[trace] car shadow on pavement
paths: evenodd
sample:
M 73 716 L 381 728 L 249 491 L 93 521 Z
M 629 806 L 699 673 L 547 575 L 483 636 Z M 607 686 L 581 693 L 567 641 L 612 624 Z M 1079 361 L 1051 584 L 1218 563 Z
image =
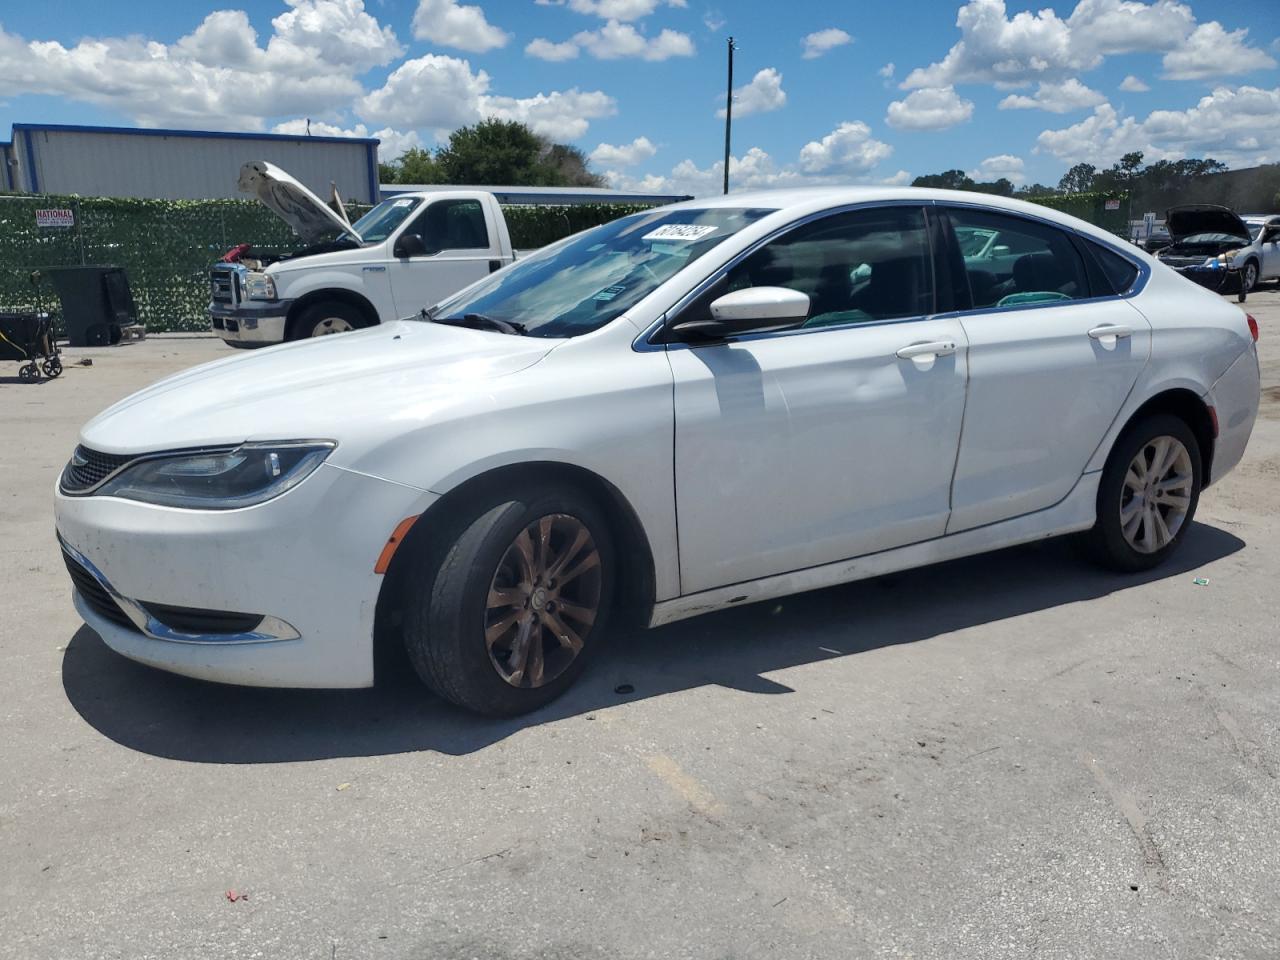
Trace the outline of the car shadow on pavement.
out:
M 90 725 L 120 745 L 159 757 L 210 763 L 265 763 L 431 751 L 460 756 L 496 743 L 520 729 L 669 693 L 713 684 L 761 694 L 787 694 L 791 689 L 763 675 L 789 667 L 928 638 L 1066 604 L 1097 598 L 1149 582 L 1180 576 L 1241 549 L 1245 542 L 1225 531 L 1196 522 L 1175 558 L 1154 572 L 1125 576 L 1100 570 L 1079 559 L 1067 541 L 1049 541 L 707 615 L 654 630 L 617 637 L 574 688 L 546 708 L 524 717 L 500 720 L 469 715 L 428 694 L 406 666 L 368 690 L 326 691 L 242 688 L 197 681 L 141 666 L 110 651 L 90 628 L 82 625 L 65 650 L 62 675 L 69 702 Z

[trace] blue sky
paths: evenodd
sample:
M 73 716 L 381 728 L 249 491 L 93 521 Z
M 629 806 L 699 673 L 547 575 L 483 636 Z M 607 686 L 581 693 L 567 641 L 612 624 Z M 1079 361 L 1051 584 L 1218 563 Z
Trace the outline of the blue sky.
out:
M 1212 156 L 1236 167 L 1280 161 L 1280 18 L 1276 0 L 1095 0 L 1051 4 L 996 0 L 905 0 L 871 3 L 649 0 L 258 0 L 251 6 L 213 0 L 131 0 L 128 4 L 49 0 L 0 9 L 0 137 L 12 122 L 55 122 L 294 132 L 310 118 L 314 132 L 380 135 L 390 155 L 409 145 L 433 146 L 457 126 L 490 114 L 523 120 L 554 139 L 578 144 L 617 186 L 717 193 L 721 174 L 725 41 L 737 38 L 733 179 L 738 187 L 830 182 L 899 182 L 957 166 L 981 177 L 1053 184 L 1070 164 L 1084 159 L 1105 166 L 1130 149 L 1148 157 Z

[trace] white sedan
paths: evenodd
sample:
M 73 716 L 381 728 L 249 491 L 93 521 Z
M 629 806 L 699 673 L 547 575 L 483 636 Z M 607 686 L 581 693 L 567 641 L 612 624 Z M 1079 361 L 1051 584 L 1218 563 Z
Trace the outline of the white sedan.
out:
M 1259 404 L 1255 321 L 1109 233 L 1040 206 L 973 194 L 902 188 L 820 189 L 732 195 L 636 214 L 575 236 L 482 280 L 415 319 L 222 360 L 169 378 L 115 405 L 88 423 L 56 490 L 57 528 L 82 617 L 118 653 L 161 668 L 209 680 L 266 686 L 359 687 L 374 683 L 375 643 L 403 643 L 423 680 L 440 695 L 473 710 L 509 715 L 539 707 L 567 688 L 620 619 L 649 625 L 1053 536 L 1078 533 L 1097 558 L 1122 572 L 1149 569 L 1167 558 L 1186 536 L 1201 491 L 1241 460 Z M 965 258 L 957 237 L 998 234 L 1001 257 Z

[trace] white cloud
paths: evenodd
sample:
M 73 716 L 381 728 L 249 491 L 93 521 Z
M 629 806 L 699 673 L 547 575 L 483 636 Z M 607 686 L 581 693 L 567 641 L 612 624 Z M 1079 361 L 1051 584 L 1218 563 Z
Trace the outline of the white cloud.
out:
M 1276 60 L 1263 51 L 1246 45 L 1247 28 L 1228 32 L 1215 20 L 1198 26 L 1182 46 L 1167 53 L 1163 59 L 1164 77 L 1168 79 L 1190 80 L 1247 73 L 1255 70 L 1276 67 Z
M 749 83 L 734 90 L 734 117 L 742 117 L 781 109 L 786 103 L 787 96 L 782 87 L 782 75 L 775 68 L 765 68 L 757 72 Z M 717 111 L 717 115 L 723 118 L 727 111 L 722 107 Z
M 600 143 L 589 155 L 590 161 L 598 166 L 615 167 L 624 167 L 633 166 L 653 157 L 658 149 L 645 137 L 639 136 L 629 144 L 615 145 Z
M 579 46 L 570 40 L 558 43 L 542 38 L 536 38 L 525 46 L 525 53 L 530 56 L 547 61 L 558 62 L 577 58 L 579 54 Z
M 720 10 L 713 9 L 709 9 L 704 13 L 703 20 L 704 25 L 709 32 L 717 32 L 725 26 L 727 21 L 724 15 Z
M 967 175 L 978 182 L 988 182 L 1004 178 L 1016 185 L 1025 181 L 1025 162 L 1019 157 L 1008 154 L 1002 154 L 984 159 L 975 170 L 968 171 Z
M 895 72 L 895 65 L 893 62 L 889 62 L 877 71 L 877 74 L 881 77 L 887 80 L 891 80 L 894 76 Z
M 1121 117 L 1109 103 L 1099 106 L 1089 118 L 1064 129 L 1043 131 L 1037 139 L 1036 152 L 1050 154 L 1067 163 L 1085 161 L 1101 165 L 1113 162 L 1128 151 L 1143 151 L 1147 160 L 1211 157 L 1237 167 L 1280 161 L 1280 87 L 1268 90 L 1250 86 L 1231 87 L 1220 86 L 1187 110 L 1156 110 L 1140 121 L 1132 116 Z
M 590 120 L 613 115 L 616 111 L 616 100 L 600 91 L 584 92 L 574 88 L 567 91 L 556 91 L 545 95 L 541 93 L 525 98 L 489 96 L 481 98 L 479 106 L 481 114 L 525 123 L 536 133 L 558 142 L 578 139 L 587 132 Z
M 805 59 L 816 59 L 832 49 L 853 42 L 853 37 L 844 30 L 837 28 L 829 28 L 811 33 L 804 37 L 802 42 L 804 48 L 802 56 Z
M 309 132 L 314 136 L 365 138 L 372 137 L 379 139 L 378 156 L 380 161 L 387 162 L 397 158 L 410 148 L 423 148 L 423 141 L 416 131 L 401 132 L 390 128 L 385 128 L 370 134 L 366 126 L 359 123 L 350 128 L 315 120 L 308 122 L 304 117 L 276 123 L 272 128 L 272 132 L 282 134 L 305 135 Z
M 580 32 L 574 35 L 573 42 L 585 49 L 595 58 L 607 60 L 626 58 L 638 58 L 650 61 L 662 61 L 673 57 L 694 55 L 695 49 L 692 39 L 686 34 L 664 28 L 656 37 L 648 38 L 630 24 L 611 20 L 598 30 Z
M 1036 12 L 1022 11 L 1009 17 L 1005 0 L 970 0 L 959 9 L 956 24 L 962 36 L 941 60 L 910 72 L 901 86 L 905 89 L 936 87 L 959 83 L 990 83 L 1007 89 L 1038 81 L 1059 82 L 1099 66 L 1107 56 L 1133 52 L 1164 52 L 1166 76 L 1179 79 L 1194 79 L 1240 73 L 1276 65 L 1264 51 L 1246 45 L 1247 30 L 1227 32 L 1216 21 L 1198 25 L 1189 4 L 1172 0 L 1080 0 L 1066 19 L 1047 7 Z
M 869 126 L 861 121 L 842 123 L 831 133 L 816 141 L 811 141 L 802 148 L 799 155 L 799 165 L 805 173 L 820 175 L 843 174 L 865 174 L 893 152 L 893 148 L 884 142 L 872 138 Z
M 210 14 L 189 34 L 170 45 L 141 38 L 84 38 L 70 48 L 56 41 L 28 41 L 0 30 L 0 88 L 10 94 L 31 93 L 58 96 L 119 111 L 143 125 L 261 130 L 268 117 L 296 115 L 331 116 L 337 105 L 349 103 L 362 92 L 357 75 L 392 61 L 404 52 L 393 32 L 365 11 L 361 0 L 289 0 L 289 9 L 272 20 L 273 32 L 264 47 L 243 11 L 218 11 Z
M 909 184 L 914 178 L 907 170 L 899 170 L 893 175 L 883 178 L 878 183 L 889 186 L 901 186 Z
M 1130 92 L 1146 92 L 1150 90 L 1149 85 L 1134 75 L 1127 75 L 1118 87 L 1123 91 Z
M 1011 94 L 999 102 L 999 109 L 1039 109 L 1056 113 L 1064 113 L 1095 106 L 1106 101 L 1106 97 L 1097 91 L 1086 86 L 1076 79 L 1072 78 L 1060 83 L 1051 83 L 1041 82 L 1034 96 Z
M 652 14 L 659 6 L 663 5 L 664 0 L 535 0 L 536 4 L 542 6 L 565 6 L 578 13 L 597 16 L 603 20 L 634 21 Z M 687 0 L 665 0 L 665 5 L 684 9 L 687 5 Z
M 505 46 L 510 39 L 510 35 L 489 23 L 482 8 L 478 6 L 459 5 L 457 0 L 419 0 L 412 24 L 415 38 L 478 53 Z
M 897 129 L 920 130 L 937 130 L 951 127 L 970 120 L 975 104 L 960 97 L 951 86 L 913 90 L 904 100 L 891 102 L 887 108 L 886 123 Z

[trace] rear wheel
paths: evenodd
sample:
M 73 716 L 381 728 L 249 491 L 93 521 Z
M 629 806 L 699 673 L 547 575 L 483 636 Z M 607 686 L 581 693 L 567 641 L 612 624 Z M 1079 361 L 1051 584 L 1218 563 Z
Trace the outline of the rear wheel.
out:
M 434 691 L 458 705 L 484 714 L 513 715 L 534 710 L 560 695 L 575 681 L 602 640 L 611 608 L 614 583 L 614 553 L 608 522 L 593 501 L 575 492 L 544 487 L 477 505 L 445 543 L 421 550 L 409 579 L 410 589 L 421 591 L 406 602 L 405 639 L 410 658 L 420 676 Z
M 368 319 L 359 309 L 352 305 L 341 301 L 325 301 L 308 306 L 291 321 L 288 339 L 295 340 L 347 332 L 370 326 Z
M 1132 426 L 1119 438 L 1103 471 L 1097 498 L 1097 518 L 1094 528 L 1085 535 L 1085 543 L 1096 560 L 1111 568 L 1130 572 L 1151 569 L 1165 560 L 1180 544 L 1194 516 L 1202 483 L 1200 447 L 1193 432 L 1183 420 L 1172 415 L 1154 415 Z

